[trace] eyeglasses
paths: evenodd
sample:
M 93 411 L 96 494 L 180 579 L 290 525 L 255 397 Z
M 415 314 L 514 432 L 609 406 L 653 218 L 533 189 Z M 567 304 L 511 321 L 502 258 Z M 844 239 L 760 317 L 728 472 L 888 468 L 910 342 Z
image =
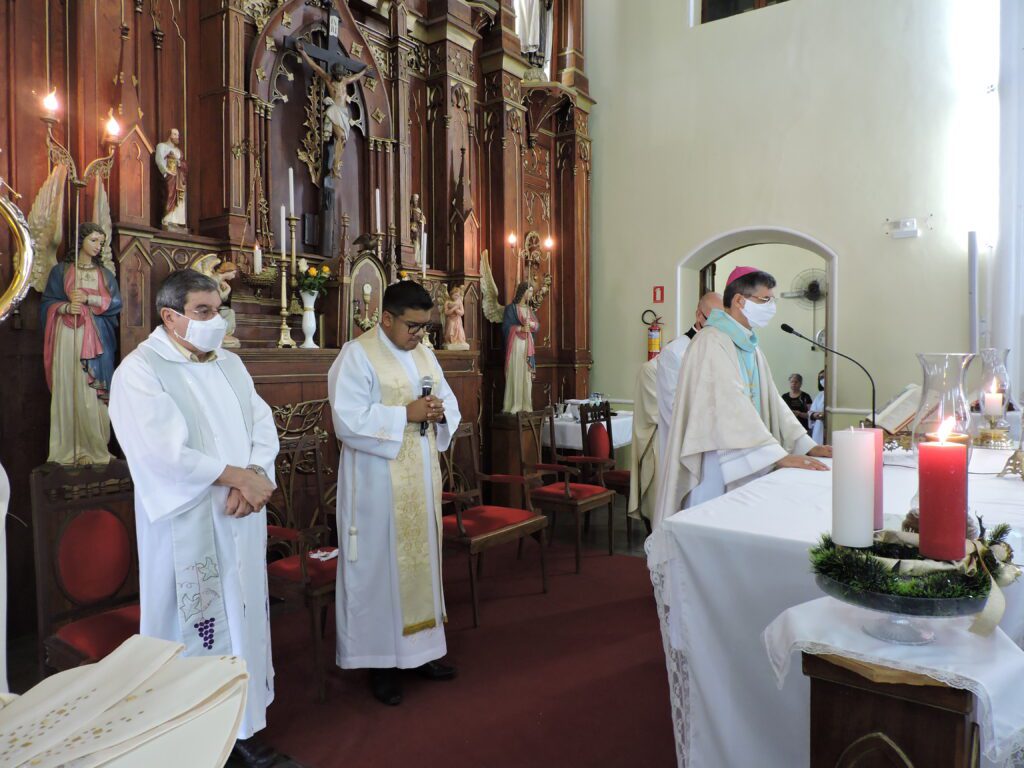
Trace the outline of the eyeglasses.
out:
M 422 323 L 411 323 L 401 318 L 395 317 L 396 321 L 400 322 L 405 325 L 409 333 L 413 335 L 424 332 L 430 325 L 429 321 Z
M 766 297 L 759 297 L 750 295 L 746 295 L 745 298 L 754 302 L 761 305 L 766 305 L 774 302 L 776 298 L 772 296 Z

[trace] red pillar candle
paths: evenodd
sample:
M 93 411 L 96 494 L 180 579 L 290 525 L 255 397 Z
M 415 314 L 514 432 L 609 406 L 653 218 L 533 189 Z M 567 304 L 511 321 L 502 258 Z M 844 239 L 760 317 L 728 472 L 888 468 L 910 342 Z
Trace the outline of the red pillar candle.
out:
M 920 552 L 923 557 L 938 560 L 959 560 L 965 556 L 967 495 L 967 445 L 956 442 L 924 442 L 919 445 L 919 458 Z

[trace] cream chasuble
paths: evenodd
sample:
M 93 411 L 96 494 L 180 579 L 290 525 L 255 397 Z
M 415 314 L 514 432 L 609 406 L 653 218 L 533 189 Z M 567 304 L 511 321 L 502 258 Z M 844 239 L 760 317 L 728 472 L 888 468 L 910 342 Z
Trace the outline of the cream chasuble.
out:
M 754 351 L 760 390 L 751 394 L 741 367 L 737 349 L 729 335 L 712 326 L 705 326 L 688 347 L 681 369 L 666 452 L 660 465 L 657 506 L 653 526 L 684 508 L 684 500 L 702 482 L 709 456 L 723 476 L 722 484 L 725 490 L 752 474 L 767 469 L 790 453 L 805 454 L 815 446 L 804 428 L 783 401 L 776 388 L 767 362 L 759 348 Z M 650 563 L 655 564 L 661 558 L 652 550 Z
M 443 627 L 444 612 L 440 567 L 440 471 L 437 452 L 446 450 L 460 417 L 457 403 L 432 352 L 421 345 L 411 352 L 396 348 L 378 327 L 345 345 L 328 374 L 328 388 L 336 434 L 342 443 L 337 504 L 340 556 L 337 591 L 337 664 L 344 668 L 381 667 L 415 667 L 446 654 Z M 405 406 L 420 395 L 420 379 L 429 374 L 434 380 L 433 394 L 444 402 L 446 421 L 420 437 L 418 424 L 407 424 Z

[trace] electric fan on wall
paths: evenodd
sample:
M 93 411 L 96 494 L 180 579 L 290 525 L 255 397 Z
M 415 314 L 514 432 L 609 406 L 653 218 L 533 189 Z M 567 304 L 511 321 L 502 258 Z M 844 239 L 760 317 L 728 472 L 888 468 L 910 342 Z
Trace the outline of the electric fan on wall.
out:
M 781 293 L 781 298 L 800 301 L 801 306 L 811 310 L 812 314 L 811 328 L 815 339 L 819 344 L 824 342 L 825 334 L 825 328 L 818 328 L 817 319 L 817 312 L 824 307 L 828 292 L 827 276 L 824 270 L 812 268 L 803 271 L 796 275 L 789 290 Z

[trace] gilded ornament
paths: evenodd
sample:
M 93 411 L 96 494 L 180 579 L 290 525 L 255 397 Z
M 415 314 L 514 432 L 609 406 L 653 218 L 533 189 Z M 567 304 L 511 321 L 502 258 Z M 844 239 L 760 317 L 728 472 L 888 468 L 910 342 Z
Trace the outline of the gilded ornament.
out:
M 385 115 L 378 106 L 371 115 L 378 124 L 382 123 L 385 117 Z

